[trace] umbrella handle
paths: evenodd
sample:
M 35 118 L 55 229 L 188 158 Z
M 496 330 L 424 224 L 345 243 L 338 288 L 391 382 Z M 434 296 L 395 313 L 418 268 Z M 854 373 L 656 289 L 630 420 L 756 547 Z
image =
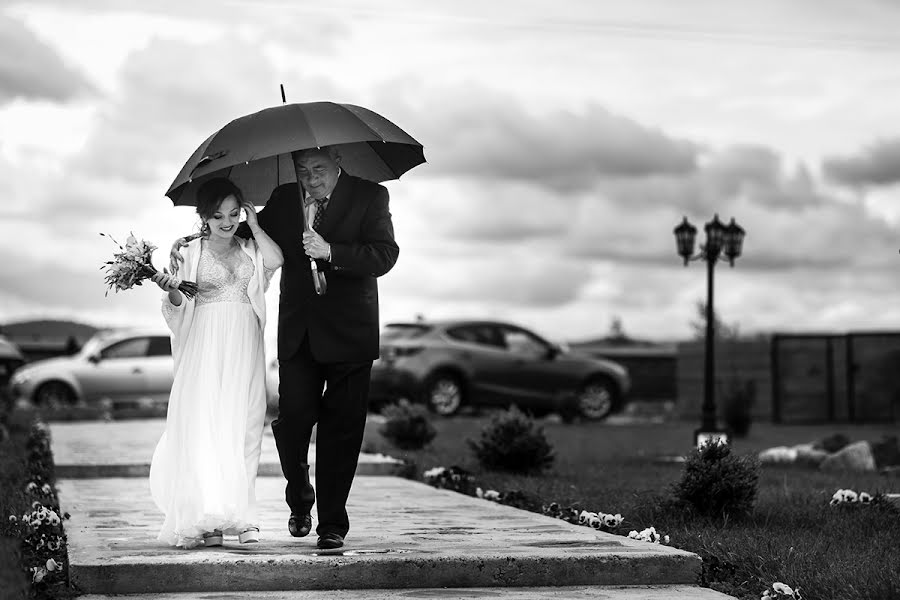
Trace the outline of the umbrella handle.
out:
M 327 284 L 325 274 L 318 271 L 316 260 L 310 257 L 310 268 L 312 273 L 313 281 L 317 295 L 324 295 L 327 290 Z
M 319 272 L 315 258 L 310 257 L 310 268 L 316 293 L 319 295 L 324 295 L 327 290 L 327 282 L 324 273 Z M 301 190 L 301 213 L 304 231 L 312 231 L 311 226 L 307 217 L 306 210 L 302 203 L 302 187 Z

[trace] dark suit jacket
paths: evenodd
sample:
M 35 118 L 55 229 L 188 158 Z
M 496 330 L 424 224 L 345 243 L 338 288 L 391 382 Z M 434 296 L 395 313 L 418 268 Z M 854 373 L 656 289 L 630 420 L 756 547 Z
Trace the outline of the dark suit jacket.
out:
M 284 184 L 275 189 L 258 217 L 260 225 L 282 249 L 284 261 L 282 269 L 278 332 L 278 356 L 285 359 L 296 352 L 304 335 L 308 335 L 312 355 L 320 362 L 359 362 L 377 359 L 379 352 L 379 320 L 377 278 L 390 270 L 398 259 L 399 249 L 395 242 L 387 189 L 380 185 L 342 172 L 332 193 L 318 233 L 331 244 L 332 262 L 318 261 L 318 269 L 326 275 L 328 292 L 320 297 L 316 294 L 307 256 L 302 245 L 303 222 L 301 209 L 302 203 L 298 183 Z

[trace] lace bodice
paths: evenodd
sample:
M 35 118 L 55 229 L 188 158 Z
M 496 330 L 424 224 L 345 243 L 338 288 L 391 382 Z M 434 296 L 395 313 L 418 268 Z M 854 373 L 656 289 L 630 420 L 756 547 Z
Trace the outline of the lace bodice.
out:
M 199 261 L 197 277 L 198 291 L 196 298 L 197 305 L 219 302 L 236 302 L 251 303 L 247 291 L 249 282 L 254 272 L 253 262 L 245 252 L 238 248 L 234 249 L 221 259 L 206 247 L 202 247 Z

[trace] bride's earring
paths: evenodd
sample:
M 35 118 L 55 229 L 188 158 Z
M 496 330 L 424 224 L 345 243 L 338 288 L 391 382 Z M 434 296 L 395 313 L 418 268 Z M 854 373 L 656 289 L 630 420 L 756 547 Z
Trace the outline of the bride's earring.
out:
M 206 238 L 210 235 L 211 229 L 207 221 L 204 221 L 200 231 L 204 238 Z

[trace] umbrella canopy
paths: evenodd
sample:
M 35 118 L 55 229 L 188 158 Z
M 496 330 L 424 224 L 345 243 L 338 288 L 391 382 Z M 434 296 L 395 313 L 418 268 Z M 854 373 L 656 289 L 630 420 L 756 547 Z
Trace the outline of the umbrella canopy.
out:
M 215 177 L 227 177 L 240 187 L 246 199 L 259 206 L 264 205 L 272 191 L 279 185 L 296 181 L 291 155 L 292 151 L 338 145 L 342 156 L 341 166 L 350 174 L 377 182 L 398 178 L 409 169 L 425 162 L 422 145 L 389 120 L 370 110 L 355 105 L 326 102 L 283 104 L 233 120 L 204 141 L 186 162 L 166 193 L 175 205 L 196 205 L 196 189 L 206 180 Z

